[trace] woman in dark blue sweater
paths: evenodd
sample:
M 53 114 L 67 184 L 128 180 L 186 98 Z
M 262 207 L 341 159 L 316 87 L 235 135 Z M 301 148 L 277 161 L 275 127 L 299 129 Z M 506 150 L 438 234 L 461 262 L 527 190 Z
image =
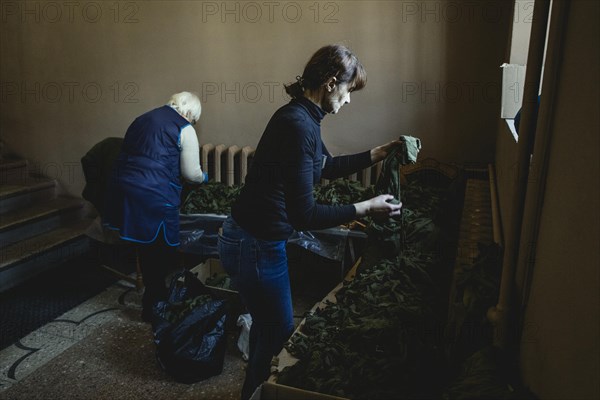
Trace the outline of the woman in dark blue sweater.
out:
M 395 141 L 355 155 L 332 157 L 321 140 L 320 123 L 327 113 L 336 114 L 344 104 L 350 103 L 350 92 L 362 89 L 366 83 L 366 72 L 356 57 L 344 45 L 325 46 L 316 52 L 306 66 L 302 77 L 285 89 L 293 99 L 275 113 L 268 124 L 257 147 L 252 165 L 239 198 L 232 208 L 232 216 L 226 220 L 219 238 L 219 251 L 223 266 L 230 275 L 253 319 L 250 335 L 249 361 L 241 399 L 248 399 L 256 388 L 269 377 L 271 358 L 280 351 L 294 329 L 291 295 L 285 247 L 287 240 L 294 230 L 318 229 L 336 226 L 362 216 L 378 214 L 390 216 L 399 215 L 401 206 L 388 203 L 394 196 L 382 195 L 360 203 L 338 206 L 317 205 L 313 196 L 313 185 L 322 178 L 333 179 L 357 172 L 383 159 L 392 148 L 400 143 Z

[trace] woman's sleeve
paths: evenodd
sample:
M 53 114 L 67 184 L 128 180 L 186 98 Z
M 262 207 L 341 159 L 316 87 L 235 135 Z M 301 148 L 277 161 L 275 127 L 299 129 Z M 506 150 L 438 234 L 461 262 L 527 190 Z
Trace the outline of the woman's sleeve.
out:
M 181 132 L 180 140 L 181 148 L 180 160 L 181 168 L 181 173 L 185 180 L 196 183 L 203 183 L 204 177 L 200 166 L 199 155 L 199 145 L 195 130 L 191 125 L 187 125 Z
M 360 171 L 372 165 L 371 159 L 370 150 L 358 154 L 332 157 L 326 148 L 324 144 L 322 144 L 323 154 L 326 158 L 325 164 L 322 173 L 322 177 L 326 179 L 335 179 L 347 176 Z
M 313 173 L 316 148 L 316 140 L 321 140 L 308 133 L 300 121 L 292 121 L 285 129 L 285 146 L 282 146 L 282 168 L 285 203 L 290 224 L 297 230 L 322 229 L 339 225 L 350 221 L 356 217 L 356 209 L 352 204 L 339 206 L 320 205 L 315 202 L 313 191 Z

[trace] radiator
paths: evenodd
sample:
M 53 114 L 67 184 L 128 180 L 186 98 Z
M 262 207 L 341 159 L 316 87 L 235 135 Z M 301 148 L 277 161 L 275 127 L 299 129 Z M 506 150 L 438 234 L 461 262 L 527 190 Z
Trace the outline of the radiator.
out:
M 212 144 L 205 144 L 201 146 L 201 152 L 200 157 L 202 170 L 208 173 L 209 179 L 217 182 L 221 182 L 231 186 L 235 184 L 243 184 L 254 155 L 255 150 L 248 146 L 242 147 L 235 145 L 227 146 L 223 144 L 216 145 Z M 383 164 L 380 162 L 357 173 L 351 175 L 347 177 L 350 180 L 360 182 L 362 186 L 366 187 L 375 183 Z M 321 184 L 327 184 L 328 180 L 322 178 Z
M 242 147 L 234 145 L 228 147 L 223 144 L 216 145 L 210 144 L 201 145 L 201 152 L 200 157 L 202 170 L 208 174 L 210 180 L 218 182 L 222 182 L 230 186 L 237 184 L 243 184 L 255 150 L 248 146 Z

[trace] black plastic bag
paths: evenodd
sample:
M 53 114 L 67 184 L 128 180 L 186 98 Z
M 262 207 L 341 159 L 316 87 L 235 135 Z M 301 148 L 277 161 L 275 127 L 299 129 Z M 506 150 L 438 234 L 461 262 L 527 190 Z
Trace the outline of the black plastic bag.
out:
M 153 310 L 153 329 L 156 346 L 156 356 L 161 367 L 178 382 L 185 383 L 194 383 L 222 373 L 226 347 L 225 323 L 226 317 L 226 301 L 212 298 L 206 302 L 194 307 L 173 323 L 174 310 L 180 311 L 182 303 L 203 295 L 210 295 L 209 289 L 191 272 L 184 270 L 173 277 L 170 288 L 170 293 L 168 301 L 156 304 Z

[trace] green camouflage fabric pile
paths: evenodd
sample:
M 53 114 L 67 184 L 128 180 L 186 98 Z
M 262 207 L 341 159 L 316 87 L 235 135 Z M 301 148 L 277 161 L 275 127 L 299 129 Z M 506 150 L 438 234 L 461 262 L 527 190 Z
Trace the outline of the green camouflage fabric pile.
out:
M 502 266 L 501 248 L 496 244 L 484 244 L 478 243 L 479 253 L 472 265 L 462 265 L 461 269 L 456 278 L 456 285 L 457 293 L 462 295 L 459 301 L 462 301 L 469 320 L 487 321 L 486 315 L 487 311 L 490 307 L 495 306 L 498 300 Z
M 228 186 L 223 183 L 211 181 L 188 190 L 184 197 L 183 204 L 180 211 L 185 214 L 206 214 L 210 213 L 223 214 L 229 214 L 232 205 L 238 197 L 243 185 L 238 185 Z M 370 186 L 366 188 L 362 187 L 360 183 L 341 178 L 333 181 L 325 185 L 317 184 L 314 188 L 314 194 L 316 202 L 321 204 L 332 205 L 351 204 L 373 197 L 374 187 Z
M 369 241 L 366 252 L 377 256 L 371 264 L 361 269 L 353 280 L 345 283 L 336 294 L 336 301 L 307 315 L 301 331 L 292 337 L 286 346 L 289 352 L 299 360 L 296 364 L 283 370 L 276 379 L 278 383 L 313 391 L 355 399 L 439 398 L 443 361 L 442 334 L 446 310 L 439 305 L 440 290 L 437 283 L 440 270 L 450 268 L 446 260 L 442 259 L 440 250 L 441 231 L 435 221 L 446 189 L 418 180 L 408 182 L 403 189 L 403 220 L 406 242 L 401 252 L 395 247 L 387 250 L 385 242 Z M 369 221 L 369 227 L 380 227 L 380 233 L 389 230 L 398 236 L 401 225 L 398 221 Z
M 216 214 L 229 215 L 231 212 L 231 206 L 238 197 L 243 185 L 237 185 L 229 186 L 223 183 L 211 181 L 195 187 L 184 196 L 185 199 L 181 207 L 182 214 Z
M 207 303 L 212 300 L 211 296 L 207 295 L 201 295 L 191 299 L 187 300 L 180 303 L 172 303 L 168 310 L 164 316 L 168 321 L 172 323 L 176 323 L 182 319 L 197 307 Z
M 205 284 L 209 286 L 218 288 L 231 290 L 231 280 L 230 276 L 226 273 L 216 273 L 206 279 Z
M 353 204 L 373 197 L 374 193 L 374 188 L 372 185 L 366 188 L 356 181 L 352 181 L 343 178 L 339 178 L 325 185 L 317 184 L 314 188 L 314 193 L 315 201 L 320 204 L 331 205 L 338 205 Z
M 462 400 L 496 399 L 513 400 L 519 399 L 528 400 L 536 397 L 521 384 L 518 374 L 517 362 L 492 346 L 493 336 L 493 328 L 487 318 L 487 310 L 498 302 L 502 265 L 502 250 L 496 243 L 486 244 L 478 243 L 479 254 L 471 265 L 463 265 L 457 274 L 455 283 L 456 297 L 451 300 L 463 310 L 452 322 L 447 333 L 458 332 L 456 338 L 448 334 L 447 341 L 447 363 L 459 371 L 457 375 L 451 378 L 441 397 L 445 400 L 457 399 Z
M 491 337 L 485 313 L 498 297 L 501 267 L 501 249 L 495 245 L 480 245 L 480 253 L 473 266 L 464 266 L 456 278 L 457 300 L 465 303 L 466 327 L 475 327 L 475 331 L 463 330 L 459 338 L 447 338 L 446 333 L 448 272 L 454 267 L 454 255 L 446 251 L 452 233 L 444 231 L 445 204 L 450 182 L 440 179 L 427 179 L 427 174 L 413 174 L 402 188 L 403 211 L 401 220 L 376 221 L 367 217 L 369 240 L 358 275 L 336 293 L 336 301 L 306 316 L 304 327 L 285 344 L 289 352 L 300 360 L 295 365 L 284 369 L 277 378 L 278 383 L 313 391 L 355 399 L 403 399 L 426 398 L 461 399 L 530 399 L 534 398 L 518 381 L 518 377 L 507 377 L 505 363 L 491 346 Z M 341 200 L 351 204 L 369 197 L 359 190 L 348 189 L 341 181 L 335 185 L 349 194 Z M 449 339 L 467 343 L 459 347 L 458 357 L 449 360 L 445 347 Z M 393 190 L 388 187 L 381 192 L 369 189 L 368 196 Z M 386 235 L 396 239 L 386 241 Z

